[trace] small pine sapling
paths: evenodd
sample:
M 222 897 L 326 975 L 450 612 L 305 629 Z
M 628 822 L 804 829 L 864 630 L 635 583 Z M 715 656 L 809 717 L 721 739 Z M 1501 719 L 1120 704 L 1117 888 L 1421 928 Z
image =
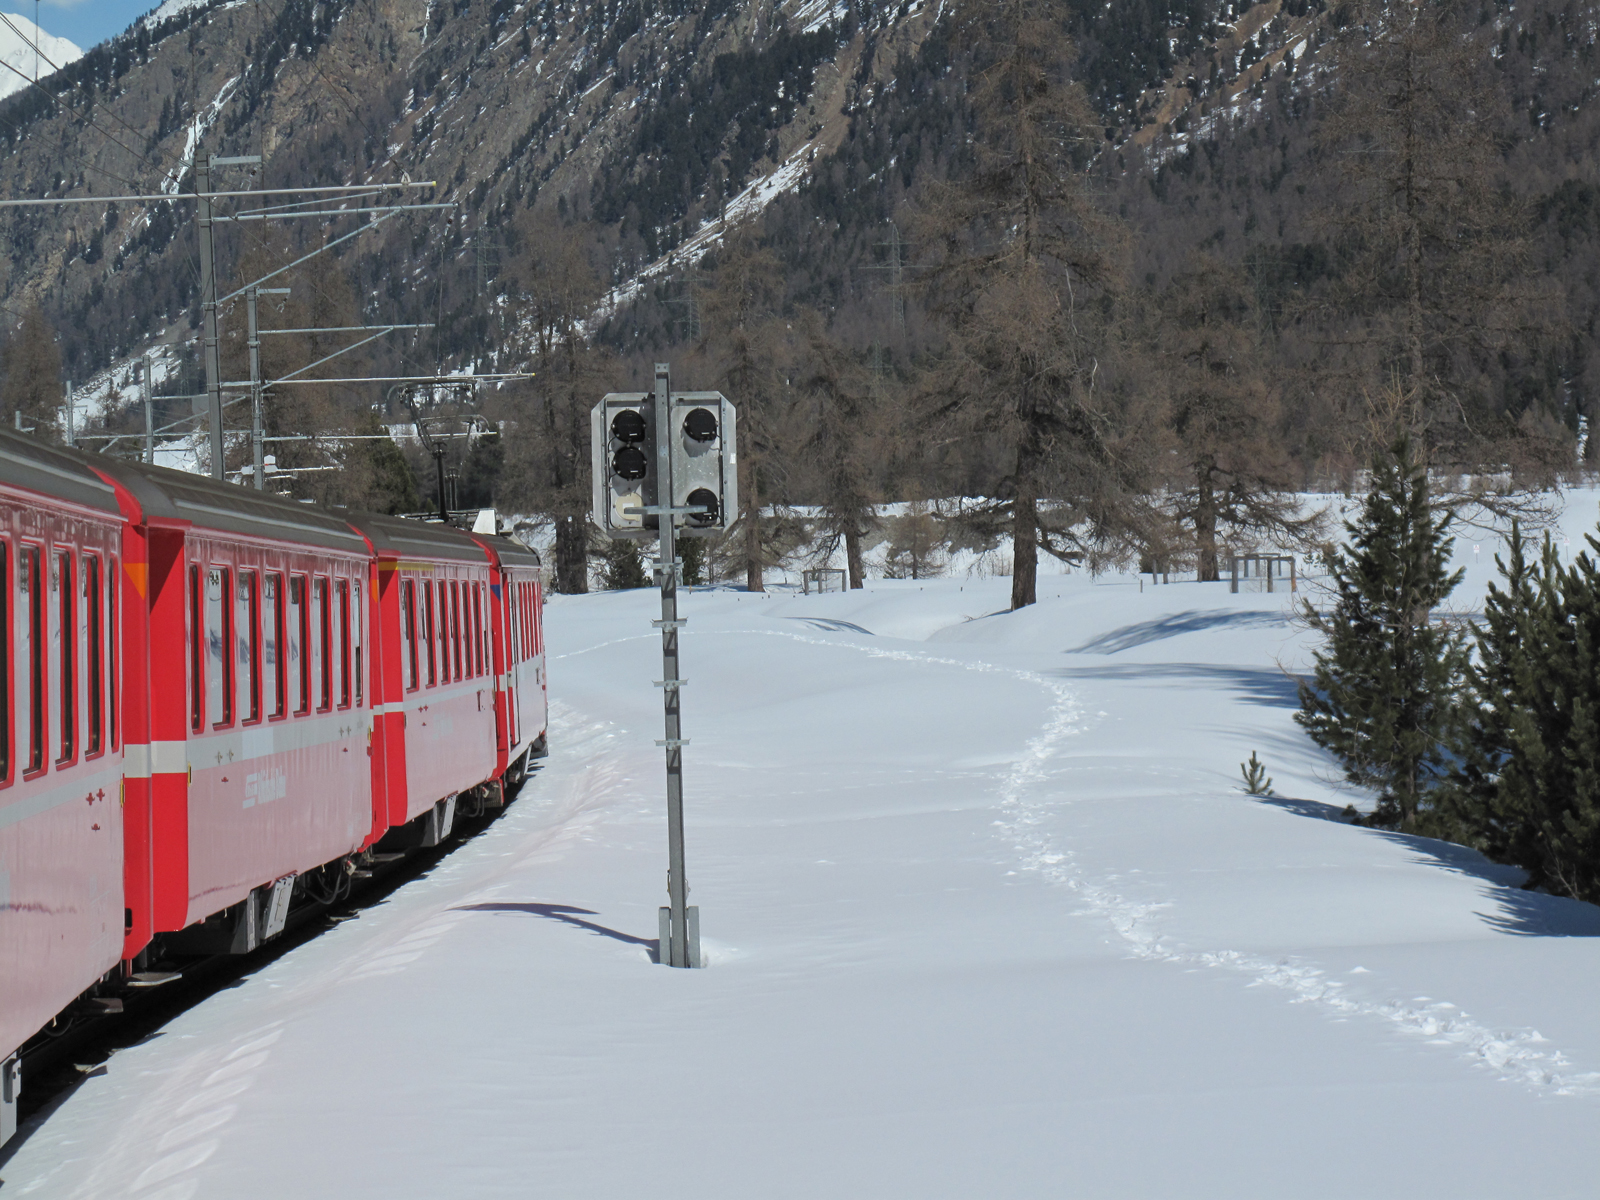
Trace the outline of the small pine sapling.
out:
M 1241 763 L 1240 767 L 1244 780 L 1246 793 L 1252 796 L 1269 797 L 1273 795 L 1272 779 L 1266 776 L 1264 766 L 1259 760 L 1255 751 L 1252 751 L 1249 761 Z

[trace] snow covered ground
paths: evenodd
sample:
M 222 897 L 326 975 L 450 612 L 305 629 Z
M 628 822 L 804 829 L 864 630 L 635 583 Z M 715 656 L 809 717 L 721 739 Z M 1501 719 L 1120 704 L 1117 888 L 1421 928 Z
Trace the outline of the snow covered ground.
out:
M 684 599 L 689 880 L 701 912 L 708 969 L 676 972 L 650 962 L 665 866 L 655 597 L 647 591 L 553 598 L 547 611 L 554 718 L 548 764 L 493 830 L 387 901 L 216 995 L 88 1080 L 0 1166 L 6 1197 L 557 1197 L 562 1198 L 1407 1197 L 1593 1196 L 1593 1138 L 1600 1118 L 1600 909 L 1515 889 L 1516 874 L 1449 845 L 1355 828 L 1333 819 L 1354 796 L 1295 725 L 1292 671 L 1307 662 L 1306 635 L 1286 618 L 1286 596 L 1078 574 L 1042 578 L 1038 606 L 1008 615 L 1006 578 L 879 582 L 863 592 L 810 597 L 696 589 Z M 1242 795 L 1237 764 L 1256 750 L 1279 796 Z M 1569 511 L 1567 537 L 1594 526 L 1595 495 L 1582 493 Z M 1493 556 L 1467 544 L 1470 610 Z

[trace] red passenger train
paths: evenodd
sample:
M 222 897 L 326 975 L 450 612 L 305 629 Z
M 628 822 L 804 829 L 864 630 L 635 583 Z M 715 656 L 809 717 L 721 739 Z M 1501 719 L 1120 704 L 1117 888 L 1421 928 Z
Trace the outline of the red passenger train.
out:
M 381 516 L 330 511 L 195 476 L 56 448 L 0 430 L 0 870 L 0 1144 L 14 1132 L 21 1046 L 87 993 L 159 979 L 145 967 L 158 955 L 244 953 L 282 930 L 292 905 L 335 899 L 372 850 L 436 844 L 449 833 L 458 805 L 497 806 L 546 748 L 546 702 L 538 557 L 509 540 Z

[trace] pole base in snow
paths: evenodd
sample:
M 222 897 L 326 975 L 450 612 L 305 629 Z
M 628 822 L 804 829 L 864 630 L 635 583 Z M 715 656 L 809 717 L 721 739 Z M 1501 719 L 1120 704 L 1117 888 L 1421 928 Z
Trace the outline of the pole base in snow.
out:
M 659 940 L 658 961 L 663 965 L 677 965 L 680 956 L 673 954 L 672 909 L 668 906 L 661 906 L 658 916 Z M 700 968 L 703 964 L 701 959 L 698 906 L 688 906 L 686 910 L 686 929 L 687 955 L 683 958 L 688 968 Z

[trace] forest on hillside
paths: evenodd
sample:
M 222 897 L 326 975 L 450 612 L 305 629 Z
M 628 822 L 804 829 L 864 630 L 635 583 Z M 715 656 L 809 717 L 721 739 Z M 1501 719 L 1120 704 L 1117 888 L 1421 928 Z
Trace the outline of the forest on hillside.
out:
M 1300 53 L 1257 75 L 1240 105 L 1193 104 L 1139 156 L 1117 141 L 1060 30 L 1075 27 L 1071 6 L 972 3 L 959 8 L 854 116 L 851 136 L 803 187 L 599 328 L 581 336 L 602 286 L 588 281 L 559 286 L 538 301 L 545 422 L 538 443 L 508 448 L 520 504 L 581 525 L 587 501 L 585 399 L 599 378 L 642 379 L 650 361 L 670 357 L 692 386 L 719 387 L 743 404 L 745 521 L 717 562 L 756 588 L 787 536 L 782 505 L 820 507 L 823 548 L 846 547 L 858 575 L 860 543 L 883 501 L 967 497 L 949 510 L 943 535 L 969 545 L 1008 545 L 1016 566 L 1014 603 L 1031 598 L 1028 564 L 1044 553 L 1091 564 L 1138 561 L 1213 576 L 1227 551 L 1312 545 L 1327 533 L 1299 513 L 1289 494 L 1305 488 L 1346 489 L 1402 428 L 1412 433 L 1442 481 L 1441 502 L 1488 518 L 1538 511 L 1527 496 L 1585 468 L 1594 387 L 1595 195 L 1588 69 L 1595 55 L 1580 9 L 1514 13 L 1452 3 L 1343 7 L 1313 26 Z M 530 290 L 540 278 L 585 280 L 581 250 L 605 231 L 569 224 L 551 243 L 569 248 L 530 256 Z
M 741 407 L 741 515 L 703 569 L 752 586 L 803 542 L 845 555 L 857 583 L 885 502 L 931 501 L 937 539 L 1006 552 L 1019 606 L 1031 602 L 1039 557 L 1214 572 L 1229 551 L 1312 545 L 1327 534 L 1291 502 L 1298 489 L 1349 487 L 1400 429 L 1412 434 L 1453 508 L 1504 516 L 1589 462 L 1600 214 L 1592 98 L 1596 41 L 1589 9 L 1555 0 L 1470 6 L 1458 0 L 1409 3 L 1117 4 L 1115 13 L 1067 0 L 965 0 L 887 65 L 876 58 L 884 16 L 853 5 L 843 23 L 801 32 L 783 24 L 656 87 L 629 42 L 636 18 L 606 7 L 592 34 L 618 65 L 613 88 L 638 86 L 655 101 L 559 195 L 561 147 L 536 178 L 506 158 L 504 176 L 455 182 L 480 208 L 431 249 L 415 224 L 409 248 L 320 256 L 309 288 L 270 316 L 284 328 L 358 323 L 391 297 L 435 322 L 429 338 L 342 361 L 341 372 L 452 367 L 531 370 L 535 378 L 486 392 L 459 413 L 496 432 L 452 449 L 456 500 L 554 524 L 557 586 L 569 590 L 642 577 L 628 550 L 601 545 L 589 524 L 588 410 L 603 392 L 641 387 L 655 361 L 671 361 L 680 386 L 721 389 Z M 318 499 L 410 512 L 434 502 L 432 461 L 378 435 L 407 414 L 332 382 L 270 401 L 271 431 L 336 435 L 282 448 L 280 465 L 306 470 L 294 488 Z M 819 106 L 824 72 L 848 61 L 844 130 L 796 188 L 689 254 L 678 248 L 751 179 L 773 169 Z M 78 347 L 48 302 L 14 328 L 1 404 L 49 427 L 52 323 L 57 357 Z M 491 20 L 513 59 L 551 13 L 463 2 L 439 20 Z M 332 36 L 335 14 L 289 7 L 266 46 Z M 137 43 L 79 68 L 111 79 L 150 50 Z M 400 283 L 402 262 L 437 266 L 434 296 L 412 296 Z M 241 242 L 232 265 L 276 263 L 297 245 Z M 273 345 L 285 364 L 326 353 L 314 335 Z M 477 62 L 496 52 L 464 24 L 455 34 Z M 160 276 L 178 307 L 191 284 Z M 633 271 L 665 254 L 667 267 L 637 281 Z M 152 219 L 140 237 L 172 236 Z

